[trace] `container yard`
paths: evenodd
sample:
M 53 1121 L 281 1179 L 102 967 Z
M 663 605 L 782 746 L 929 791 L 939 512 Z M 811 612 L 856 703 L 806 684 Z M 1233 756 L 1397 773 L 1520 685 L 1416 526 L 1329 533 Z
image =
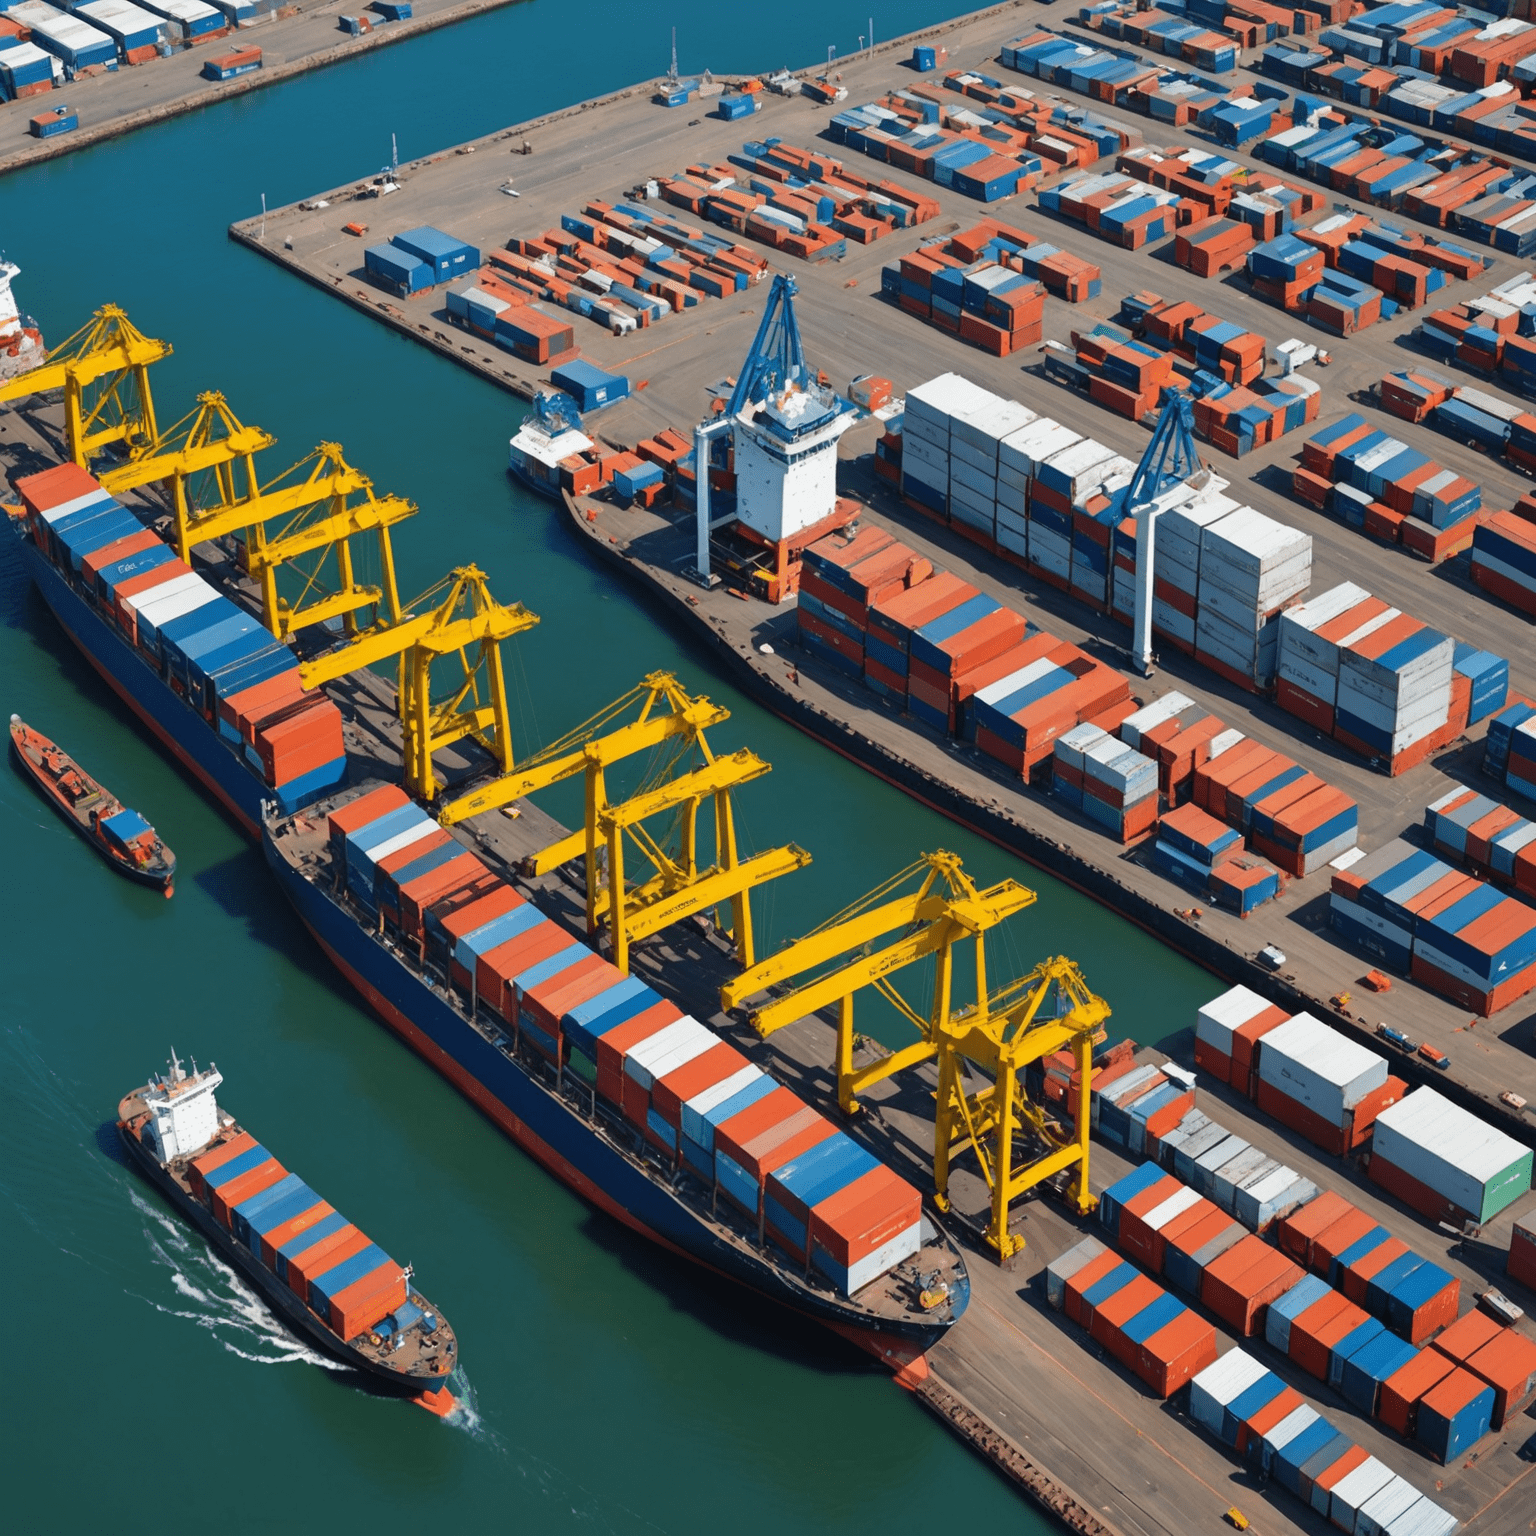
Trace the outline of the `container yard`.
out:
M 120 0 L 92 0 L 72 8 L 25 0 L 0 13 L 0 173 L 116 136 L 177 115 L 503 6 L 510 0 L 386 0 L 361 8 L 361 24 L 342 30 L 335 12 L 258 6 L 251 0 L 161 0 L 149 7 Z M 78 128 L 29 137 L 29 121 L 47 106 L 54 91 L 67 91 Z
M 273 587 L 166 518 L 164 556 L 142 543 L 99 572 L 71 516 L 92 493 L 67 477 L 26 493 L 31 539 L 69 583 L 73 570 L 242 761 L 240 821 L 265 821 L 278 880 L 326 859 L 378 947 L 565 1103 L 622 1114 L 728 1236 L 828 1282 L 848 1301 L 886 1251 L 784 1162 L 819 1147 L 847 1178 L 881 1178 L 880 1228 L 919 1244 L 912 1190 L 935 1202 L 964 1252 L 970 1304 L 896 1379 L 1036 1504 L 1081 1533 L 1261 1527 L 1421 1536 L 1525 1530 L 1536 1382 L 1532 1145 L 1536 676 L 1527 618 L 1536 577 L 1517 408 L 1426 374 L 1410 340 L 1428 302 L 1465 306 L 1515 280 L 1517 247 L 1392 228 L 1362 163 L 1321 202 L 1295 132 L 1352 135 L 1302 102 L 1251 92 L 1268 7 L 1212 7 L 1200 18 L 1100 5 L 1074 21 L 1025 3 L 804 76 L 733 83 L 711 101 L 673 81 L 502 132 L 465 150 L 538 135 L 530 160 L 448 153 L 404 167 L 388 203 L 325 188 L 231 237 L 536 408 L 509 407 L 510 468 L 594 563 L 629 581 L 753 698 L 845 757 L 1130 918 L 1212 971 L 1209 1002 L 1162 1051 L 1135 1046 L 1136 1019 L 1016 1068 L 1091 1175 L 1077 1186 L 1068 1156 L 1027 1197 L 979 1173 L 964 1062 L 939 1048 L 906 1070 L 853 1028 L 852 991 L 791 1008 L 799 945 L 755 965 L 742 906 L 732 935 L 703 923 L 629 940 L 617 832 L 599 897 L 590 793 L 586 872 L 539 861 L 573 834 L 524 797 L 500 817 L 473 749 L 444 752 L 459 800 L 423 813 L 393 781 L 435 793 L 431 746 L 400 732 L 409 704 L 374 672 L 327 672 L 319 710 L 296 705 Z M 54 413 L 8 418 L 8 468 L 60 447 Z M 1350 56 L 1360 18 L 1326 0 L 1306 33 Z M 338 733 L 352 765 L 392 783 L 335 801 Z M 718 1094 L 762 1069 L 785 1086 L 744 1107 Z M 1481 48 L 1461 70 L 1497 71 L 1507 49 Z M 837 919 L 801 940 L 825 960 Z M 595 113 L 615 152 L 592 164 Z M 1103 37 L 1161 60 L 1098 53 Z M 603 910 L 611 944 L 582 948 Z

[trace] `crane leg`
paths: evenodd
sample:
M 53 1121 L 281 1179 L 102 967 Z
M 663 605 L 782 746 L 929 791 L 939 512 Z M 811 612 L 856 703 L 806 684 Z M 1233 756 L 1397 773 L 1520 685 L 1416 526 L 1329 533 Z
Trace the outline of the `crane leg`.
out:
M 1073 1195 L 1079 1214 L 1086 1216 L 1096 1208 L 1098 1202 L 1091 1192 L 1089 1184 L 1090 1153 L 1089 1149 L 1091 1082 L 1093 1039 L 1091 1033 L 1082 1033 L 1074 1040 L 1074 1053 L 1079 1080 L 1078 1099 L 1076 1110 L 1076 1136 L 1078 1155 L 1073 1184 Z
M 854 994 L 850 991 L 841 998 L 839 1009 L 837 1044 L 838 1102 L 844 1114 L 851 1116 L 859 1112 L 861 1108 L 855 1095 L 853 1079 L 854 1075 L 853 1051 L 854 1047 Z

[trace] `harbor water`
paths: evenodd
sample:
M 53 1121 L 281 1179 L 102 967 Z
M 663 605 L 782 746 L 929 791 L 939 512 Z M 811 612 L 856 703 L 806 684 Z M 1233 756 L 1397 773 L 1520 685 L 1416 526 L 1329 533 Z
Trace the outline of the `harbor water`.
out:
M 9 1089 L 7 1154 L 0 1166 L 0 1294 L 22 1347 L 3 1414 L 13 1529 L 55 1531 L 166 1516 L 238 1529 L 322 1529 L 339 1519 L 383 1533 L 458 1522 L 535 1530 L 872 1532 L 955 1518 L 1045 1528 L 1018 1496 L 850 1346 L 656 1251 L 564 1190 L 371 1017 L 292 918 L 253 847 L 168 760 L 84 661 L 29 587 L 9 541 L 0 546 L 0 664 L 6 707 L 56 739 L 159 829 L 180 860 L 174 901 L 115 878 L 13 771 L 0 778 L 7 860 L 1 1065 Z M 476 562 L 544 622 L 506 648 L 520 751 L 556 736 L 657 668 L 734 711 L 713 744 L 752 747 L 775 766 L 738 801 L 749 844 L 801 843 L 816 862 L 759 899 L 760 946 L 795 936 L 929 849 L 955 849 L 982 882 L 1016 876 L 1041 896 L 988 956 L 994 982 L 1051 954 L 1070 953 L 1115 1010 L 1114 1029 L 1152 1042 L 1186 1027 L 1214 980 L 1111 913 L 906 798 L 744 699 L 636 593 L 587 559 L 551 508 L 508 484 L 503 465 L 519 404 L 227 241 L 229 221 L 377 170 L 396 134 L 403 162 L 664 68 L 668 29 L 608 0 L 580 12 L 534 0 L 6 177 L 0 188 L 0 243 L 23 270 L 16 293 L 56 344 L 108 301 L 176 350 L 153 374 L 162 425 L 210 388 L 279 438 L 268 472 L 331 439 L 380 487 L 422 507 L 395 537 L 402 593 L 422 591 L 454 564 Z M 108 1121 L 117 1100 L 174 1049 L 224 1071 L 223 1101 L 289 1166 L 407 1262 L 458 1329 L 472 1406 L 446 1426 L 406 1405 L 370 1397 L 287 1335 L 121 1162 Z M 854 50 L 868 7 L 787 0 L 773 8 L 675 13 L 683 71 L 771 68 Z M 873 18 L 884 36 L 946 19 L 943 1 L 906 0 Z M 486 166 L 488 198 L 507 172 Z

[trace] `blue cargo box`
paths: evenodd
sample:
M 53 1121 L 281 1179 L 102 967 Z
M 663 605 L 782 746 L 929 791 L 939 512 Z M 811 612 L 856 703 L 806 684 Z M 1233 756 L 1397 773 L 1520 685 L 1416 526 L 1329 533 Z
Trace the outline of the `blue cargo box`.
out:
M 390 245 L 426 263 L 433 269 L 433 282 L 442 282 L 461 277 L 480 266 L 480 254 L 478 249 L 430 226 L 423 226 L 392 237 Z
M 374 281 L 400 294 L 422 291 L 434 285 L 436 272 L 430 263 L 392 245 L 379 245 L 364 249 L 365 271 Z
M 576 358 L 551 372 L 551 384 L 573 397 L 582 414 L 599 409 L 626 397 L 630 390 L 629 379 L 625 376 L 607 372 L 583 358 Z

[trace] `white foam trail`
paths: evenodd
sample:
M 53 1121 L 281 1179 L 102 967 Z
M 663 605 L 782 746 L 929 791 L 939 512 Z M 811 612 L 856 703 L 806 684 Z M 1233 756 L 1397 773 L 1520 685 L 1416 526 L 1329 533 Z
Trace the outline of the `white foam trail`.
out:
M 486 1425 L 478 1409 L 477 1396 L 461 1366 L 456 1366 L 449 1378 L 448 1386 L 454 1395 L 456 1404 L 452 1412 L 444 1417 L 443 1423 L 468 1435 L 479 1442 L 501 1449 L 500 1441 Z
M 302 1363 L 345 1372 L 349 1367 L 314 1350 L 289 1331 L 254 1291 L 244 1284 L 236 1272 L 203 1243 L 193 1241 L 187 1229 L 147 1202 L 130 1186 L 129 1199 L 145 1219 L 143 1231 L 155 1264 L 169 1271 L 171 1286 L 180 1296 L 199 1304 L 197 1311 L 166 1306 L 150 1297 L 143 1298 L 160 1313 L 187 1320 L 214 1334 L 223 1349 L 253 1363 L 276 1365 Z

